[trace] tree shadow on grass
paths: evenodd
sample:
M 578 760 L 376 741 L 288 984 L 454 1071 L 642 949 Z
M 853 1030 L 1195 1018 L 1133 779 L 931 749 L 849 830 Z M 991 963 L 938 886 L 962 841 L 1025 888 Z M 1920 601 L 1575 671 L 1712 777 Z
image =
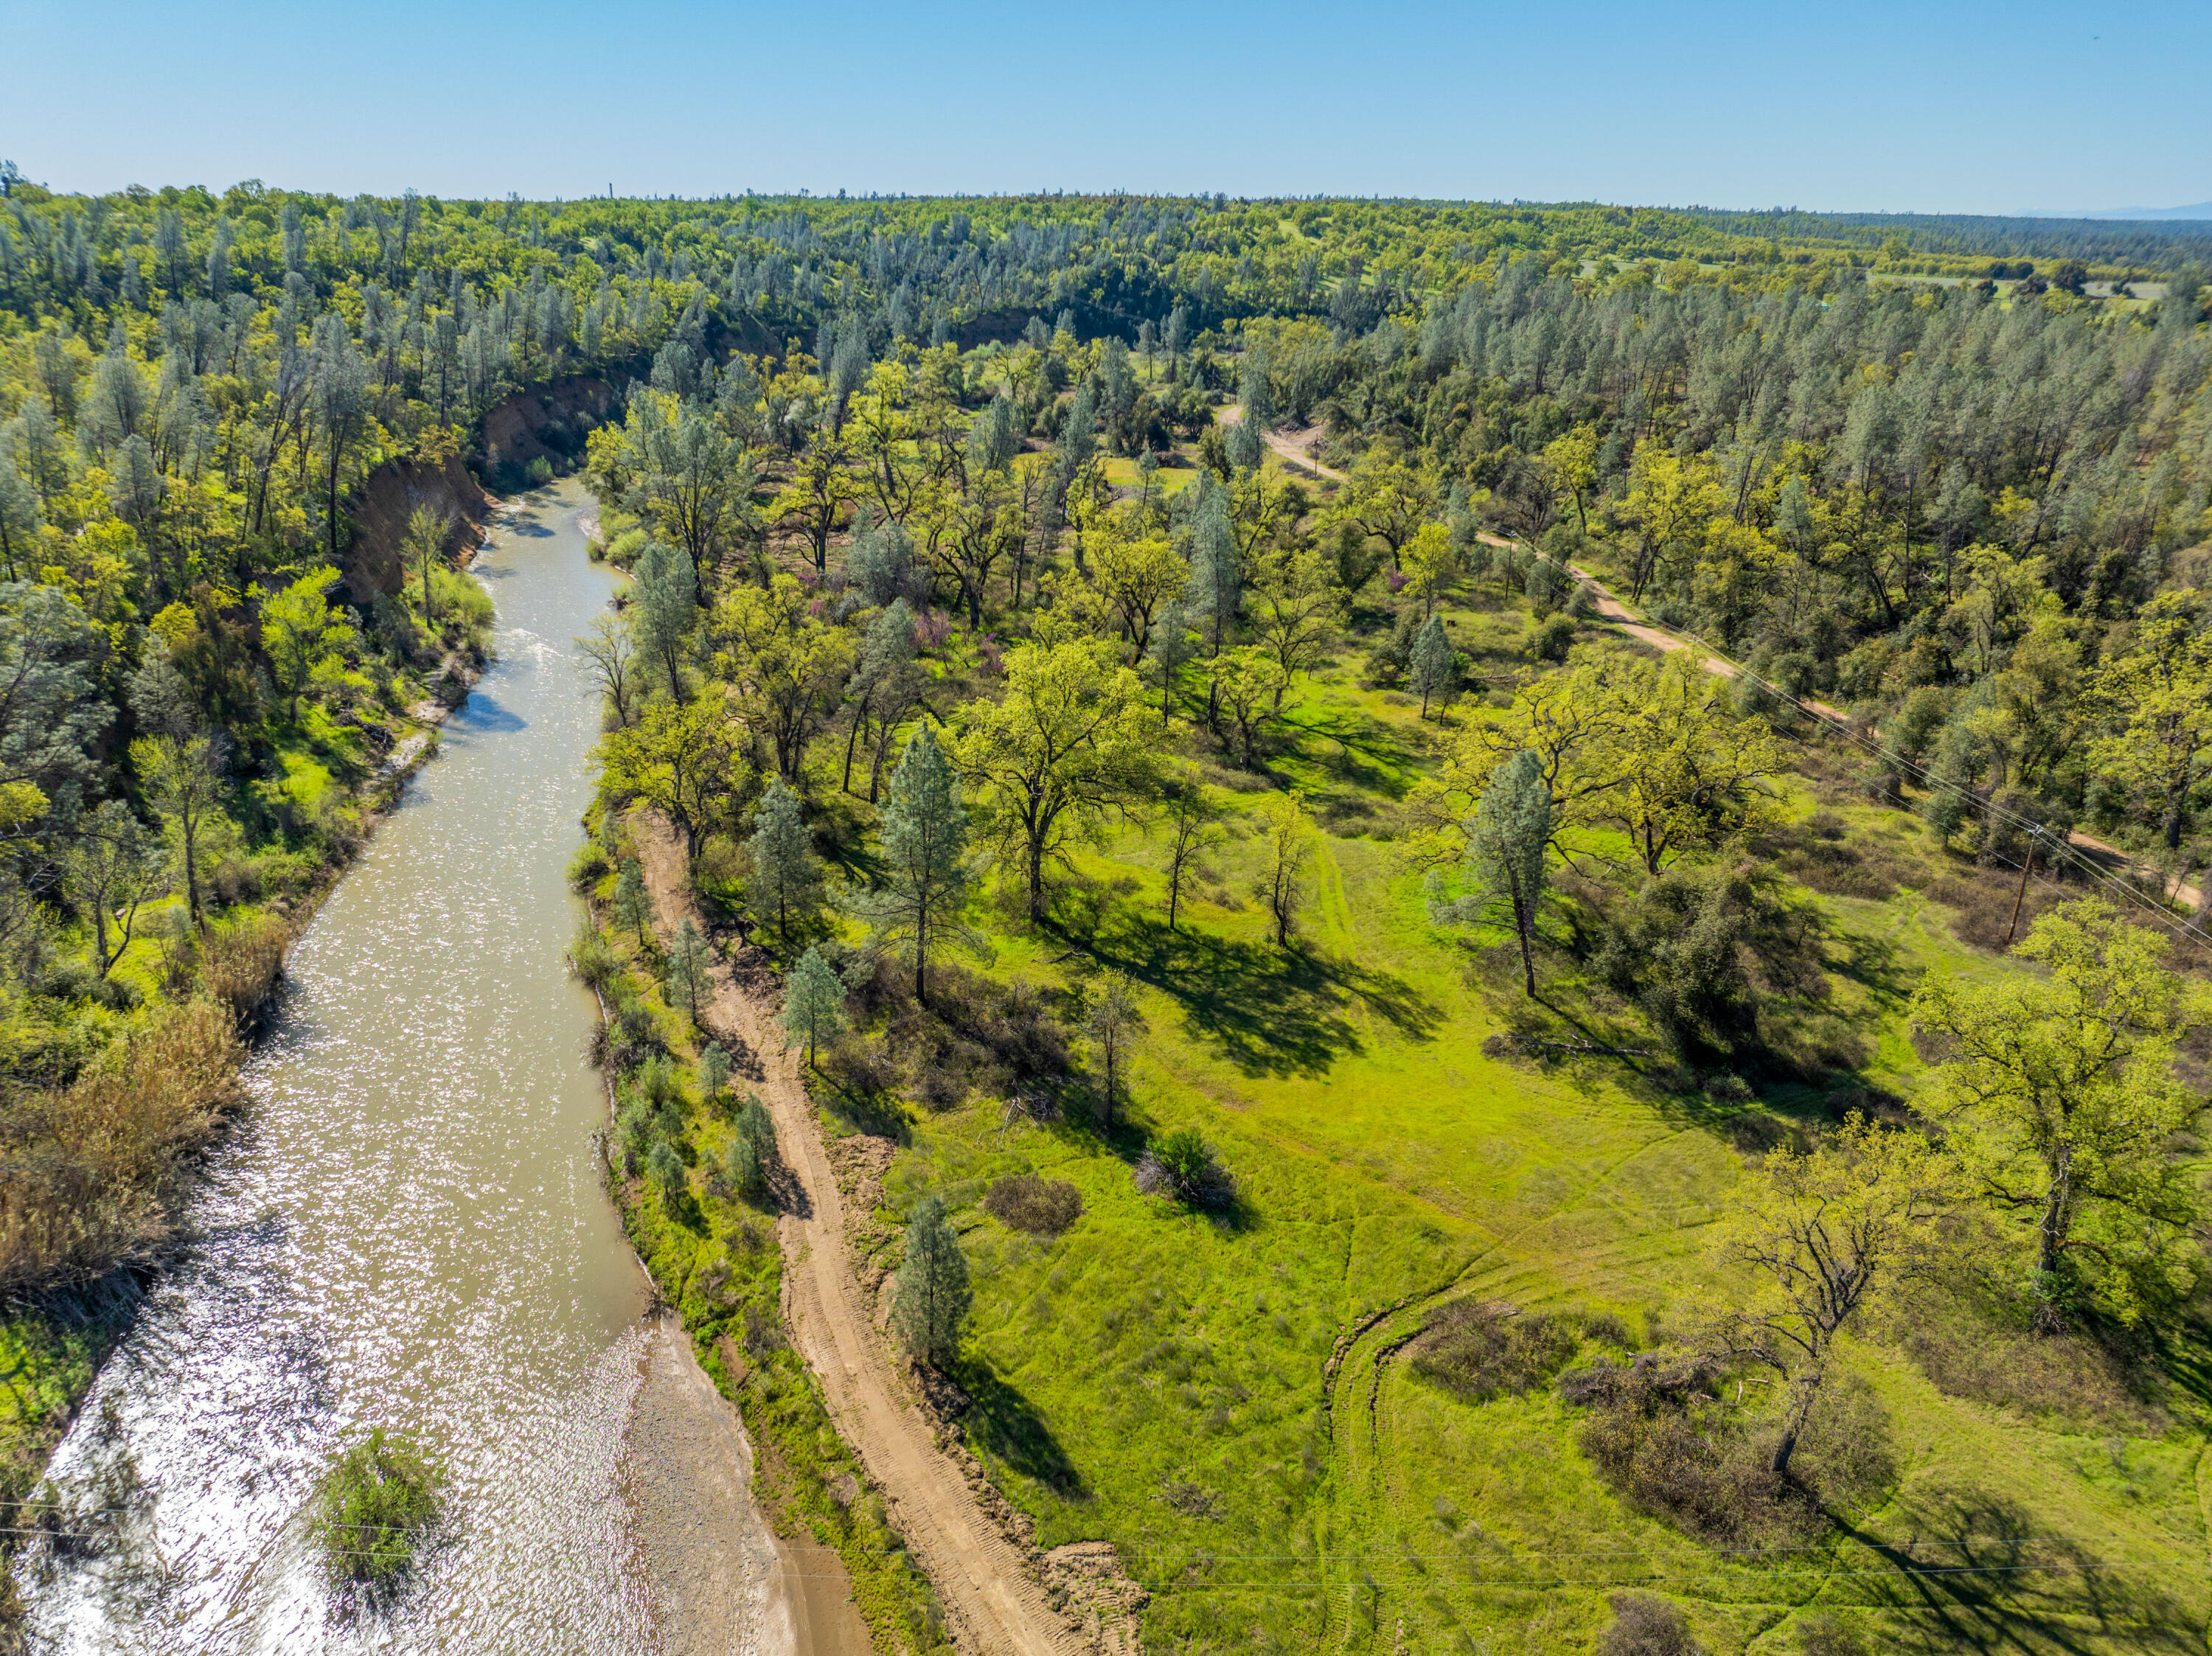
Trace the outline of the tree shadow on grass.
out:
M 911 1143 L 911 1131 L 902 1105 L 894 1093 L 867 1091 L 848 1086 L 824 1070 L 816 1070 L 809 1078 L 808 1091 L 812 1099 L 845 1125 L 860 1133 L 887 1139 L 902 1147 Z
M 1333 709 L 1308 710 L 1312 716 L 1305 722 L 1281 717 L 1278 726 L 1337 744 L 1334 753 L 1322 751 L 1308 755 L 1311 761 L 1346 781 L 1383 793 L 1393 800 L 1401 798 L 1410 787 L 1409 773 L 1419 760 L 1401 733 L 1389 725 L 1362 712 Z
M 1150 917 L 1131 916 L 1113 934 L 1093 943 L 1093 957 L 1169 994 L 1182 1005 L 1191 1033 L 1218 1046 L 1246 1075 L 1324 1075 L 1340 1056 L 1364 1051 L 1359 1034 L 1347 1015 L 1357 1006 L 1384 1019 L 1402 1034 L 1419 1041 L 1431 1039 L 1443 1021 L 1443 1010 L 1396 976 L 1355 962 L 1302 949 L 1284 950 L 1197 932 L 1170 931 Z
M 2007 1497 L 1948 1489 L 1899 1503 L 1894 1516 L 1914 1538 L 1902 1544 L 1867 1535 L 1840 1513 L 1829 1514 L 1840 1531 L 1892 1566 L 1894 1573 L 1863 1577 L 1870 1599 L 1911 1620 L 1913 1630 L 1893 1647 L 1900 1649 L 2091 1653 L 2104 1648 L 2112 1635 L 2124 1628 L 2131 1648 L 2149 1652 L 2196 1650 L 2203 1639 L 2181 1602 L 2164 1588 L 2155 1570 L 2118 1567 L 2140 1559 L 2107 1559 L 2078 1540 L 2042 1533 L 2032 1513 Z
M 1826 964 L 1832 973 L 1860 986 L 1886 1005 L 1903 1005 L 1921 975 L 1910 968 L 1893 937 L 1851 927 L 1830 925 L 1825 929 L 1825 939 L 1842 943 L 1844 951 L 1840 960 L 1831 957 Z
M 671 1224 L 700 1239 L 706 1239 L 712 1232 L 707 1210 L 694 1192 L 687 1188 L 672 1204 L 664 1202 L 663 1212 Z
M 974 1447 L 1014 1473 L 1040 1483 L 1064 1501 L 1081 1502 L 1093 1498 L 1089 1484 L 1024 1395 L 985 1365 L 972 1362 L 963 1366 L 957 1380 L 972 1401 L 963 1424 Z

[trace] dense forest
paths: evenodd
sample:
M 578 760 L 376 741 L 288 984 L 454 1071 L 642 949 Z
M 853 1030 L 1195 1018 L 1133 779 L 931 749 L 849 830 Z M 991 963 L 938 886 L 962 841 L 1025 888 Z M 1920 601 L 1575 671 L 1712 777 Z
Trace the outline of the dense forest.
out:
M 2119 1350 L 2192 1338 L 2202 1280 L 2185 1103 L 2166 1070 L 2197 992 L 2157 951 L 2205 862 L 2212 703 L 2212 355 L 2204 237 L 2142 226 L 1403 202 L 1090 197 L 445 202 L 198 188 L 76 197 L 15 182 L 0 219 L 1 1279 L 15 1299 L 16 1500 L 104 1338 L 89 1310 L 160 1259 L 289 938 L 489 647 L 490 600 L 460 572 L 476 482 L 503 494 L 580 471 L 628 597 L 578 651 L 607 695 L 601 804 L 577 877 L 599 916 L 577 960 L 609 1000 L 618 1168 L 652 1224 L 751 1239 L 771 1156 L 696 1024 L 706 944 L 652 935 L 634 806 L 673 830 L 699 898 L 784 978 L 785 1013 L 847 1125 L 921 1122 L 884 1208 L 907 1224 L 892 1317 L 918 1362 L 994 1398 L 1010 1368 L 916 1295 L 963 1306 L 967 1269 L 937 1194 L 968 1175 L 929 1123 L 990 1098 L 1088 1121 L 1086 1149 L 1128 1160 L 1143 1195 L 1229 1227 L 1289 1196 L 1236 1179 L 1219 1138 L 1139 1109 L 1120 1056 L 1171 1000 L 1247 1076 L 1327 1069 L 1328 1037 L 1245 1003 L 1352 996 L 1406 1040 L 1443 1018 L 1321 948 L 1353 857 L 1490 1028 L 1498 1074 L 1546 1052 L 1631 1059 L 1632 1088 L 1782 1124 L 1732 1221 L 1735 1265 L 1778 1284 L 1758 1316 L 1629 1374 L 1605 1312 L 1504 1325 L 1469 1299 L 1407 1337 L 1463 1404 L 1540 1343 L 1595 1359 L 1560 1395 L 1604 1423 L 1580 1441 L 1622 1498 L 1715 1547 L 1815 1533 L 1807 1501 L 1855 1499 L 1880 1480 L 1821 1442 L 1823 1380 L 1856 1302 L 1807 1310 L 1808 1212 L 1857 1204 L 1865 1273 L 1912 1256 L 1936 1209 L 1985 1225 L 2021 1326 Z M 1914 824 L 1923 881 L 2056 866 L 2128 907 L 2059 910 L 2029 931 L 2040 990 L 1905 988 L 1858 1020 L 1925 1031 L 1926 1089 L 1848 1037 L 1806 919 L 1856 852 L 1800 824 L 1804 790 Z M 1189 1560 L 1214 1497 L 1174 1479 L 1110 1526 L 1158 1594 L 1146 1637 L 1249 1644 L 1270 1612 Z M 1340 1352 L 1294 1388 L 1237 1509 L 1280 1553 L 1325 1483 L 1304 1439 Z M 969 1429 L 984 1467 L 1051 1533 L 1080 1533 L 1079 1483 L 983 1404 Z M 1437 1234 L 1342 1291 L 1344 1327 L 1414 1301 L 1461 1242 Z M 2048 1128 L 2045 1075 L 2004 1038 L 2024 1021 L 2095 1081 L 2099 1127 Z M 1629 646 L 1598 615 L 1616 594 L 1649 626 L 1748 670 L 1730 678 Z M 1765 1368 L 1772 1407 L 1745 1425 L 1698 1416 L 1717 1379 Z M 1719 1457 L 1695 1513 L 1646 1475 L 1659 1455 Z M 2131 1007 L 2102 1060 L 2061 1004 L 2068 994 Z M 1164 919 L 1145 956 L 1103 946 L 1157 891 Z M 989 1210 L 1002 1231 L 1055 1235 L 1027 1186 Z M 1317 1301 L 1268 1312 L 1307 1371 Z M 1196 989 L 1180 929 L 1227 938 Z M 1315 1633 L 1342 1613 L 1288 1594 L 1285 1624 Z M 919 1641 L 927 1617 L 886 1586 L 881 1611 Z M 686 1314 L 757 1334 L 727 1296 Z M 887 1545 L 841 1502 L 821 1522 Z M 1768 1473 L 1725 1458 L 1755 1435 Z

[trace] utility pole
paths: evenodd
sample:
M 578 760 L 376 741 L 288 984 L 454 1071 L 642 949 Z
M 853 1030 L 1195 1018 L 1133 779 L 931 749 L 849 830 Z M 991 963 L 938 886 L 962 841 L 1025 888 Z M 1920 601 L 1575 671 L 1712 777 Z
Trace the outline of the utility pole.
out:
M 2022 865 L 2021 877 L 2005 939 L 2005 948 L 2008 949 L 2013 942 L 2022 907 L 2028 878 L 2033 858 L 2043 830 L 2039 824 L 2031 832 Z

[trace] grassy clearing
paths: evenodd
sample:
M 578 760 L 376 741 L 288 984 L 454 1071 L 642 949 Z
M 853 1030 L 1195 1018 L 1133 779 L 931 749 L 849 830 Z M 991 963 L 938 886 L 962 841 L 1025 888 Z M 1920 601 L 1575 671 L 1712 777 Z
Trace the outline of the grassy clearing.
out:
M 1165 931 L 1157 842 L 1137 829 L 1082 858 L 1043 935 L 1022 931 L 996 900 L 988 977 L 1060 1002 L 1103 967 L 1129 974 L 1147 1019 L 1127 1125 L 1102 1135 L 1080 1110 L 1048 1125 L 1007 1118 L 994 1098 L 906 1118 L 879 1218 L 886 1237 L 925 1193 L 947 1201 L 975 1271 L 976 1302 L 959 1383 L 975 1398 L 965 1429 L 995 1482 L 1037 1521 L 1042 1543 L 1107 1538 L 1150 1591 L 1146 1646 L 1163 1649 L 1553 1650 L 1582 1648 L 1612 1617 L 1607 1594 L 1635 1586 L 1677 1599 L 1710 1650 L 1795 1651 L 1807 1617 L 1831 1614 L 1869 1648 L 2115 1651 L 2194 1647 L 2212 1606 L 2200 1503 L 2201 1399 L 2067 1341 L 2027 1380 L 1972 1359 L 2006 1337 L 1977 1289 L 1930 1297 L 1918 1324 L 1854 1347 L 1850 1365 L 1885 1426 L 1891 1471 L 1817 1539 L 1723 1552 L 1628 1507 L 1577 1447 L 1584 1414 L 1543 1386 L 1473 1401 L 1422 1375 L 1414 1357 L 1427 1317 L 1462 1297 L 1565 1313 L 1621 1334 L 1579 1338 L 1571 1362 L 1654 1342 L 1705 1278 L 1702 1231 L 1751 1153 L 1873 1098 L 1909 1095 L 1920 1068 L 1901 1014 L 1922 973 L 2014 971 L 1982 947 L 2002 880 L 1942 853 L 1917 820 L 1856 796 L 1845 765 L 1808 749 L 1793 825 L 1760 850 L 1791 874 L 1823 982 L 1785 1012 L 1808 1050 L 1850 1036 L 1858 1061 L 1728 1097 L 1662 1084 L 1662 1065 L 1600 1058 L 1541 1066 L 1485 1052 L 1525 1014 L 1492 937 L 1436 928 L 1390 839 L 1393 806 L 1425 763 L 1430 736 L 1403 698 L 1356 685 L 1341 665 L 1297 690 L 1285 713 L 1296 742 L 1269 761 L 1330 829 L 1312 872 L 1301 949 L 1278 952 L 1249 891 L 1257 847 L 1237 839 L 1218 857 L 1179 935 Z M 1217 1146 L 1238 1188 L 1227 1213 L 1197 1214 L 1137 1192 L 1131 1170 L 1147 1136 L 1188 1125 Z M 1007 1228 L 983 1205 L 995 1180 L 1030 1173 L 1074 1185 L 1084 1212 L 1056 1239 Z M 1633 1024 L 1578 968 L 1559 919 L 1544 971 L 1553 1006 L 1602 1028 Z M 1480 602 L 1451 614 L 1455 640 L 1480 660 L 1516 655 L 1526 612 Z

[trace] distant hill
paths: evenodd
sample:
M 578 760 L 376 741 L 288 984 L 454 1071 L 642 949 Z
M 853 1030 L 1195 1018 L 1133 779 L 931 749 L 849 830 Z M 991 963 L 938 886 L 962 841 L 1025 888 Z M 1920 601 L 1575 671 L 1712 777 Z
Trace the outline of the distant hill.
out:
M 2024 217 L 2145 222 L 2167 221 L 2212 221 L 2212 201 L 2168 208 L 2133 208 L 2113 209 L 2028 209 L 2017 215 Z

